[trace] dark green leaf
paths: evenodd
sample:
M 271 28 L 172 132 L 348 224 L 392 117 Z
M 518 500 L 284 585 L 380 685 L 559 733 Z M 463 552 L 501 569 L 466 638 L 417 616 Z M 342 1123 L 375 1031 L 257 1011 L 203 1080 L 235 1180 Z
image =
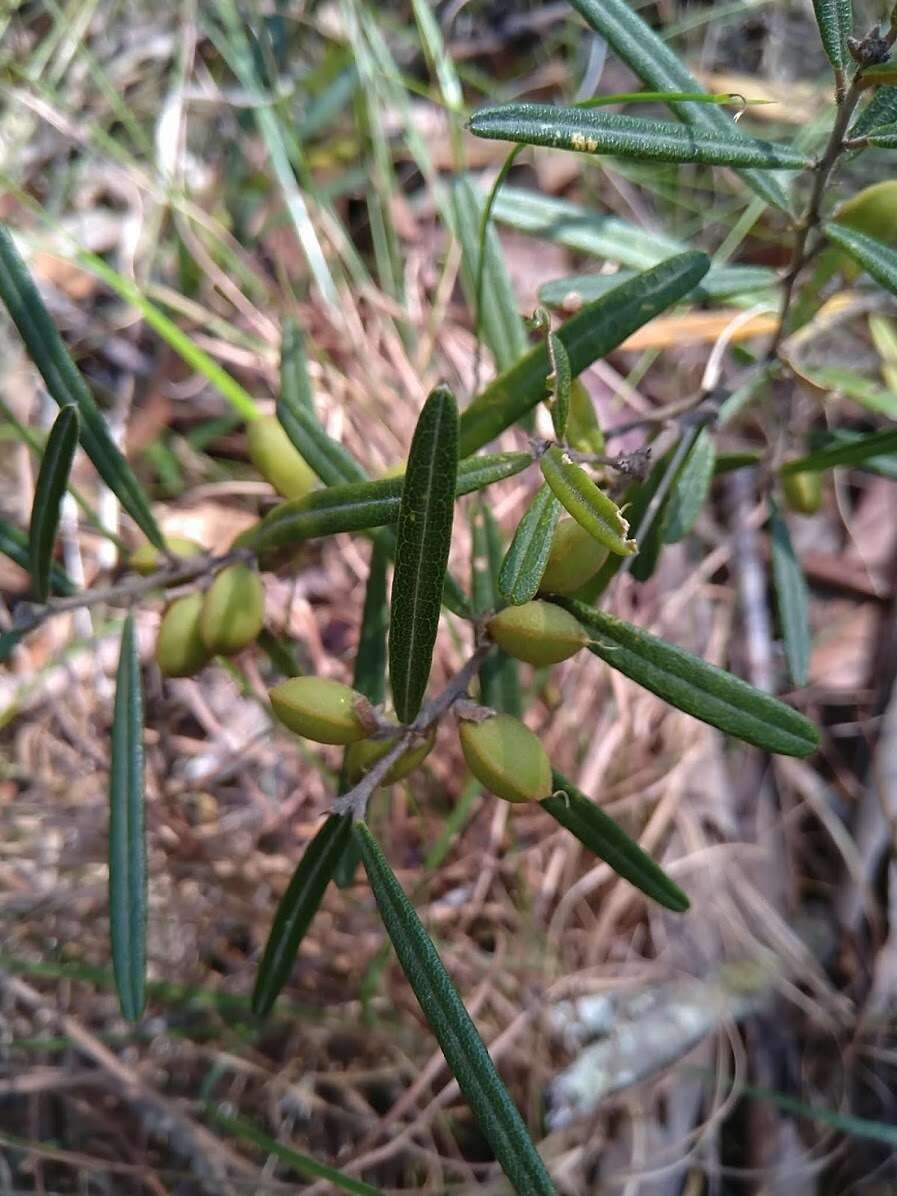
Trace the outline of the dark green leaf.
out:
M 29 572 L 31 567 L 29 547 L 29 537 L 22 531 L 4 520 L 0 519 L 0 553 L 7 556 L 23 569 Z M 69 596 L 75 593 L 77 589 L 76 585 L 57 564 L 51 562 L 49 576 L 51 588 L 61 595 Z
M 540 462 L 543 476 L 556 497 L 572 517 L 600 543 L 614 553 L 624 556 L 633 555 L 637 550 L 636 542 L 628 537 L 629 525 L 617 506 L 591 479 L 582 468 L 570 459 L 564 451 L 555 445 L 547 450 Z
M 443 588 L 451 540 L 458 461 L 458 412 L 454 397 L 447 388 L 439 387 L 430 394 L 418 420 L 408 459 L 398 521 L 396 555 L 391 597 L 389 639 L 389 675 L 396 714 L 402 723 L 411 723 L 418 713 L 429 677 L 442 602 Z
M 897 296 L 897 250 L 874 238 L 850 228 L 834 224 L 825 224 L 825 234 L 849 254 L 885 289 Z
M 259 1016 L 266 1016 L 289 977 L 301 942 L 321 902 L 325 890 L 350 839 L 351 817 L 347 815 L 330 815 L 307 847 L 278 906 L 257 975 L 252 1000 L 252 1012 Z
M 147 903 L 147 881 L 144 824 L 143 698 L 133 615 L 128 615 L 123 628 L 116 683 L 111 741 L 109 851 L 109 911 L 113 969 L 122 1012 L 132 1022 L 140 1018 L 145 1004 L 145 950 Z
M 47 441 L 36 485 L 29 534 L 30 563 L 34 592 L 38 601 L 45 602 L 49 595 L 52 558 L 62 502 L 78 441 L 79 427 L 78 409 L 71 404 L 61 408 Z
M 608 664 L 674 706 L 732 735 L 767 751 L 803 757 L 818 748 L 820 737 L 817 728 L 803 716 L 785 704 L 727 672 L 626 622 L 574 600 L 558 600 L 595 637 L 589 649 Z
M 864 136 L 874 129 L 897 122 L 897 86 L 883 86 L 878 88 L 870 102 L 862 111 L 849 133 L 851 138 Z
M 651 161 L 749 167 L 756 170 L 800 170 L 812 166 L 811 157 L 789 147 L 745 136 L 729 121 L 726 129 L 710 129 L 583 108 L 563 108 L 546 104 L 522 103 L 478 110 L 472 115 L 468 127 L 476 136 L 525 144 Z
M 547 378 L 552 397 L 550 409 L 554 432 L 557 440 L 564 441 L 571 407 L 572 375 L 569 357 L 562 341 L 555 333 L 549 331 L 547 341 L 551 371 Z
M 704 90 L 670 47 L 643 21 L 626 0 L 570 0 L 572 5 L 592 28 L 598 32 L 626 64 L 653 90 L 672 92 L 694 92 Z M 730 115 L 716 105 L 673 101 L 668 104 L 679 118 L 696 128 L 731 135 L 735 124 Z M 741 177 L 764 200 L 785 210 L 790 209 L 789 200 L 775 178 L 763 171 L 739 170 Z
M 841 428 L 811 434 L 810 442 L 815 451 L 848 445 L 853 445 L 864 440 L 868 434 L 847 428 Z M 866 458 L 858 464 L 864 470 L 897 480 L 897 446 L 892 452 Z
M 593 302 L 621 283 L 632 278 L 635 272 L 629 270 L 621 270 L 613 274 L 592 273 L 572 275 L 545 283 L 538 290 L 539 301 L 551 307 L 566 310 L 574 310 L 583 304 Z M 776 281 L 775 272 L 759 267 L 716 267 L 707 276 L 706 283 L 695 287 L 688 298 L 702 301 L 723 299 L 773 287 Z
M 703 253 L 694 252 L 680 255 L 643 272 L 583 309 L 564 323 L 556 332 L 568 352 L 572 374 L 576 376 L 594 362 L 610 353 L 632 333 L 671 306 L 698 283 L 709 269 L 709 258 Z M 545 343 L 535 347 L 510 370 L 502 374 L 474 399 L 461 417 L 461 453 L 464 458 L 481 448 L 544 399 L 546 378 L 551 368 Z
M 812 0 L 824 50 L 834 70 L 844 71 L 847 61 L 846 39 L 852 32 L 853 22 L 852 5 L 851 0 Z
M 401 965 L 445 1057 L 483 1133 L 516 1192 L 524 1196 L 554 1196 L 555 1189 L 515 1105 L 508 1094 L 479 1035 L 414 908 L 404 892 L 365 823 L 357 823 L 354 830 L 377 905 Z
M 539 802 L 546 810 L 592 852 L 607 863 L 615 872 L 658 903 L 675 912 L 685 912 L 689 907 L 689 900 L 683 892 L 647 854 L 610 817 L 560 773 L 553 770 L 553 783 L 557 792 Z
M 888 429 L 877 433 L 857 436 L 848 442 L 821 449 L 787 463 L 781 468 L 784 474 L 811 471 L 821 472 L 830 468 L 862 464 L 872 459 L 897 452 L 897 429 Z
M 505 601 L 518 605 L 528 602 L 535 597 L 550 555 L 553 534 L 561 512 L 561 504 L 547 485 L 543 485 L 536 494 L 517 528 L 498 575 L 498 592 Z
M 81 419 L 81 444 L 100 475 L 150 541 L 161 550 L 165 549 L 163 538 L 152 514 L 148 499 L 124 457 L 111 438 L 105 421 L 69 354 L 7 229 L 0 224 L 0 294 L 34 363 L 40 372 L 51 396 L 60 407 L 74 404 L 78 408 Z
M 495 609 L 498 604 L 498 578 L 503 558 L 503 546 L 500 528 L 486 503 L 481 501 L 471 511 L 472 556 L 471 561 L 471 584 L 474 614 L 481 615 Z M 485 660 L 479 673 L 481 703 L 500 712 L 520 716 L 522 712 L 522 701 L 517 663 L 502 650 L 493 650 Z
M 774 504 L 770 516 L 771 550 L 773 577 L 788 669 L 792 682 L 798 686 L 806 685 L 808 677 L 811 645 L 809 621 L 809 597 L 803 572 L 795 555 L 787 524 Z
M 893 124 L 873 129 L 867 134 L 869 145 L 877 148 L 888 149 L 893 149 L 897 148 L 897 124 Z
M 714 474 L 716 459 L 715 444 L 706 427 L 700 431 L 679 472 L 670 492 L 663 531 L 664 542 L 671 544 L 683 539 L 692 529 L 708 495 Z
M 280 399 L 289 409 L 303 408 L 310 413 L 314 412 L 312 389 L 309 374 L 303 333 L 297 321 L 289 316 L 282 321 L 281 329 Z

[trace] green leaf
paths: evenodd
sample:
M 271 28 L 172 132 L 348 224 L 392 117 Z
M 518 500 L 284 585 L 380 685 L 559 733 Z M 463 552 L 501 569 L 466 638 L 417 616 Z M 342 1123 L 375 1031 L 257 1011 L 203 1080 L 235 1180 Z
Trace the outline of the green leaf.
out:
M 45 602 L 49 596 L 51 564 L 61 506 L 78 441 L 79 429 L 78 409 L 71 404 L 61 408 L 47 441 L 36 485 L 29 532 L 30 567 L 35 595 L 38 601 Z
M 897 452 L 897 429 L 891 429 L 872 434 L 858 436 L 845 443 L 823 448 L 805 456 L 786 463 L 780 471 L 784 474 L 811 471 L 820 472 L 834 467 L 855 465 L 867 462 L 871 459 Z
M 870 102 L 862 111 L 849 132 L 851 138 L 861 137 L 882 126 L 888 126 L 897 121 L 897 86 L 881 86 L 876 91 Z
M 606 447 L 604 434 L 600 425 L 591 396 L 581 381 L 577 378 L 571 385 L 571 402 L 567 433 L 567 443 L 573 448 L 581 452 L 603 455 Z
M 365 823 L 361 822 L 354 829 L 377 906 L 400 963 L 451 1070 L 482 1131 L 515 1191 L 523 1196 L 554 1196 L 555 1188 L 517 1110 L 505 1088 L 478 1033 L 417 914 Z
M 490 224 L 486 235 L 480 316 L 483 337 L 500 372 L 509 368 L 528 350 L 528 340 L 497 235 Z M 461 176 L 453 181 L 450 192 L 453 227 L 462 249 L 462 280 L 469 307 L 477 311 L 477 275 L 480 253 L 479 241 L 481 206 L 467 176 Z
M 684 538 L 692 529 L 708 495 L 715 471 L 716 453 L 713 439 L 706 428 L 700 431 L 673 485 L 668 502 L 663 534 L 665 543 L 675 543 Z
M 727 672 L 622 620 L 571 599 L 559 600 L 595 637 L 589 649 L 608 664 L 672 705 L 721 730 L 767 751 L 804 757 L 818 748 L 820 737 L 817 728 L 803 716 L 785 704 Z
M 109 786 L 110 804 L 109 841 L 109 912 L 113 966 L 116 986 L 123 1015 L 131 1021 L 139 1020 L 145 1005 L 145 949 L 147 906 L 147 882 L 144 816 L 143 699 L 133 614 L 129 614 L 124 623 L 117 674 L 113 716 Z
M 245 1119 L 224 1114 L 212 1106 L 208 1106 L 209 1118 L 235 1137 L 254 1144 L 265 1154 L 275 1157 L 303 1178 L 326 1180 L 335 1190 L 355 1196 L 385 1196 L 380 1190 L 362 1181 L 357 1180 L 290 1148 L 260 1131 L 250 1122 Z
M 555 333 L 548 331 L 547 346 L 552 370 L 548 376 L 548 384 L 552 395 L 550 410 L 555 437 L 560 441 L 564 441 L 571 407 L 572 375 L 569 357 L 563 343 Z
M 23 569 L 30 572 L 31 565 L 29 537 L 22 531 L 4 520 L 0 519 L 0 553 L 7 556 Z M 61 595 L 68 596 L 73 595 L 77 590 L 75 583 L 54 561 L 50 563 L 49 578 L 51 588 Z
M 841 428 L 811 434 L 810 443 L 817 450 L 853 445 L 864 440 L 868 434 L 848 428 Z M 897 480 L 897 443 L 895 449 L 888 453 L 866 457 L 858 464 L 863 470 Z
M 503 558 L 503 543 L 500 529 L 488 505 L 481 500 L 473 507 L 471 514 L 471 586 L 474 614 L 482 615 L 495 609 L 498 604 L 498 578 Z M 519 718 L 522 713 L 522 700 L 517 662 L 497 648 L 489 654 L 479 672 L 481 703 L 503 713 L 513 714 Z
M 729 121 L 726 129 L 703 129 L 678 123 L 579 108 L 564 108 L 547 104 L 521 103 L 481 109 L 473 114 L 469 122 L 470 132 L 479 137 L 592 154 L 601 154 L 649 161 L 749 167 L 756 170 L 799 170 L 808 168 L 814 163 L 811 157 L 789 147 L 745 136 Z
M 635 274 L 629 270 L 621 270 L 614 274 L 589 273 L 571 275 L 545 283 L 538 290 L 539 301 L 550 307 L 571 310 L 600 298 L 622 282 L 631 279 Z M 707 276 L 706 283 L 694 288 L 689 297 L 701 301 L 725 299 L 759 290 L 772 288 L 777 280 L 774 272 L 760 267 L 735 266 L 731 267 L 715 267 Z
M 704 277 L 709 267 L 709 259 L 704 253 L 690 252 L 665 261 L 617 287 L 603 298 L 585 307 L 561 326 L 556 332 L 568 352 L 573 377 L 619 346 L 629 335 L 675 303 Z M 471 402 L 461 417 L 461 456 L 465 457 L 481 448 L 544 399 L 546 378 L 551 368 L 545 343 L 535 347 L 512 368 L 499 376 Z
M 627 0 L 569 0 L 591 28 L 601 35 L 622 60 L 651 88 L 660 91 L 696 92 L 704 90 L 670 47 L 633 10 Z M 698 129 L 731 135 L 735 127 L 732 118 L 720 107 L 710 104 L 696 104 L 689 102 L 671 102 L 669 106 L 681 120 Z M 790 208 L 789 199 L 775 178 L 763 171 L 739 170 L 742 179 L 765 201 L 785 210 Z
M 326 486 L 366 481 L 367 474 L 350 453 L 326 433 L 315 415 L 302 333 L 295 321 L 285 321 L 282 338 L 280 392 L 276 406 L 277 418 L 293 445 L 312 469 Z
M 853 27 L 852 0 L 812 0 L 824 50 L 833 68 L 837 71 L 843 71 L 847 63 L 846 43 Z
M 600 543 L 614 553 L 624 556 L 633 555 L 637 550 L 636 542 L 628 538 L 629 525 L 617 506 L 565 452 L 555 445 L 549 448 L 542 457 L 540 462 L 543 476 L 556 497 L 572 517 Z
M 401 722 L 410 723 L 418 714 L 429 677 L 442 602 L 443 588 L 451 540 L 458 461 L 458 416 L 456 400 L 448 389 L 440 386 L 430 394 L 418 419 L 408 459 L 398 521 L 396 557 L 391 596 L 389 642 L 389 675 L 396 714 Z
M 243 544 L 260 552 L 287 546 L 312 538 L 344 532 L 362 531 L 394 523 L 398 520 L 404 480 L 403 476 L 333 486 L 278 505 L 243 539 Z M 515 475 L 533 462 L 529 453 L 499 453 L 468 458 L 458 464 L 457 498 Z
M 97 471 L 147 538 L 160 550 L 164 549 L 163 538 L 154 518 L 147 497 L 124 457 L 111 438 L 106 422 L 70 356 L 6 227 L 0 224 L 0 295 L 34 363 L 40 372 L 51 396 L 60 407 L 74 404 L 78 408 L 81 419 L 81 443 Z
M 252 998 L 252 1012 L 258 1016 L 267 1016 L 292 970 L 300 944 L 321 902 L 325 890 L 350 839 L 351 816 L 331 814 L 307 847 L 278 906 L 257 975 Z
M 897 391 L 885 389 L 878 383 L 851 370 L 835 366 L 806 366 L 801 363 L 799 367 L 799 374 L 801 378 L 820 388 L 856 402 L 868 410 L 885 415 L 892 419 L 897 418 Z
M 827 237 L 841 247 L 863 267 L 880 285 L 893 294 L 897 294 L 897 251 L 874 238 L 853 229 L 830 223 L 823 226 Z
M 663 906 L 675 912 L 686 912 L 690 904 L 686 895 L 646 853 L 600 808 L 560 773 L 555 770 L 553 774 L 554 794 L 539 803 L 593 853 L 603 860 L 620 876 Z
M 809 597 L 803 572 L 795 555 L 787 524 L 773 503 L 770 516 L 770 527 L 772 570 L 780 622 L 789 674 L 793 683 L 798 686 L 807 685 L 811 645 L 809 621 Z
M 517 605 L 525 604 L 535 597 L 549 558 L 554 533 L 562 507 L 549 486 L 543 485 L 537 492 L 518 526 L 500 568 L 498 576 L 498 592 L 505 601 Z

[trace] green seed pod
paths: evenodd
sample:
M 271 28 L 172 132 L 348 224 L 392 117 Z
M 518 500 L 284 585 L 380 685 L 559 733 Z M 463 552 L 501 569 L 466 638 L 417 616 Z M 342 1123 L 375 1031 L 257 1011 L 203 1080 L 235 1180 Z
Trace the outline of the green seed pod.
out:
M 797 513 L 809 515 L 816 513 L 819 509 L 822 501 L 822 479 L 820 473 L 813 471 L 805 471 L 794 473 L 780 473 L 780 480 L 785 501 L 789 509 Z
M 151 543 L 145 542 L 136 549 L 129 557 L 128 562 L 129 567 L 138 573 L 145 576 L 150 574 L 161 568 L 167 563 L 162 553 Z M 166 537 L 166 544 L 170 552 L 177 557 L 188 558 L 203 553 L 205 550 L 202 545 L 191 539 L 178 536 Z
M 365 739 L 352 744 L 347 751 L 346 764 L 349 780 L 354 785 L 394 746 L 395 740 Z M 436 735 L 435 725 L 420 739 L 410 745 L 390 768 L 381 782 L 384 786 L 394 784 L 403 779 L 418 767 L 426 758 L 434 746 Z
M 540 584 L 540 592 L 564 595 L 573 594 L 592 578 L 608 557 L 608 550 L 600 544 L 571 517 L 559 522 L 555 530 L 548 562 Z
M 549 602 L 536 600 L 523 604 L 505 608 L 492 618 L 487 625 L 488 634 L 508 655 L 540 667 L 558 663 L 572 656 L 584 646 L 587 638 L 579 622 L 565 610 Z
M 372 726 L 364 714 L 369 705 L 367 699 L 350 687 L 335 680 L 310 676 L 303 676 L 282 681 L 270 691 L 269 695 L 275 715 L 291 731 L 320 743 L 347 745 L 366 738 L 371 734 Z
M 203 641 L 200 629 L 200 621 L 203 604 L 203 595 L 197 591 L 177 599 L 169 605 L 162 618 L 156 643 L 155 656 L 162 673 L 169 677 L 185 677 L 197 673 L 208 660 L 208 652 Z
M 293 445 L 277 418 L 271 415 L 249 422 L 247 429 L 247 439 L 250 459 L 258 471 L 284 497 L 289 499 L 302 497 L 317 486 L 317 477 Z
M 263 625 L 264 613 L 264 587 L 258 573 L 246 564 L 239 563 L 227 567 L 219 573 L 206 593 L 203 605 L 200 624 L 203 640 L 210 654 L 232 655 L 242 650 L 256 638 Z
M 494 794 L 511 802 L 537 801 L 552 793 L 552 774 L 548 756 L 535 734 L 515 717 L 497 713 L 482 720 L 462 719 L 459 725 L 459 734 L 464 757 L 474 776 Z

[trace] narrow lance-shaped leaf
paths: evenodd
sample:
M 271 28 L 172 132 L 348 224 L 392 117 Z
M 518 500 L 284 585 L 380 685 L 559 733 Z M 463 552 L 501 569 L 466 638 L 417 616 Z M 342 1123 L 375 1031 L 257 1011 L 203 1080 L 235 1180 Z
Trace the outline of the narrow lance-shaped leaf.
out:
M 828 238 L 845 250 L 852 257 L 885 289 L 897 296 L 897 250 L 874 238 L 850 228 L 830 223 L 825 225 L 825 232 Z
M 626 64 L 651 88 L 661 91 L 689 93 L 704 90 L 672 49 L 633 9 L 627 0 L 570 0 L 571 4 L 592 28 L 598 32 Z M 693 127 L 731 135 L 734 124 L 730 115 L 717 105 L 672 101 L 668 105 L 679 117 Z M 745 182 L 767 202 L 786 210 L 790 207 L 788 198 L 776 180 L 768 172 L 740 169 L 739 173 Z
M 105 421 L 43 303 L 38 291 L 6 228 L 0 224 L 0 295 L 34 363 L 40 372 L 51 396 L 60 407 L 74 404 L 78 408 L 81 419 L 80 438 L 85 451 L 100 475 L 138 526 L 157 548 L 164 551 L 164 540 L 152 514 L 148 498 L 124 457 L 112 439 Z
M 553 782 L 556 792 L 539 803 L 593 853 L 603 860 L 619 875 L 655 901 L 674 912 L 685 912 L 690 906 L 686 895 L 618 824 L 560 773 L 553 770 Z
M 891 124 L 877 128 L 871 129 L 867 135 L 868 143 L 870 146 L 883 149 L 893 149 L 897 148 L 897 124 Z
M 301 942 L 321 902 L 325 890 L 350 839 L 351 817 L 347 815 L 330 815 L 307 847 L 278 906 L 257 975 L 252 1000 L 252 1012 L 259 1016 L 266 1016 L 289 977 Z
M 851 138 L 863 136 L 872 130 L 897 122 L 897 86 L 881 86 L 875 92 L 871 100 L 863 110 L 850 130 L 849 134 Z
M 4 520 L 0 519 L 0 553 L 8 557 L 27 572 L 31 570 L 30 548 L 29 537 L 22 531 Z M 75 584 L 58 564 L 50 562 L 49 579 L 51 588 L 61 595 L 73 595 L 77 589 Z
M 637 550 L 636 541 L 628 538 L 629 525 L 617 506 L 565 452 L 557 446 L 551 446 L 541 458 L 542 473 L 554 494 L 571 516 L 600 543 L 614 553 L 624 556 L 633 555 Z
M 716 452 L 713 439 L 706 428 L 700 431 L 671 489 L 663 531 L 663 540 L 670 544 L 680 541 L 691 531 L 706 500 L 713 479 L 716 460 Z
M 790 147 L 742 135 L 732 123 L 729 129 L 706 130 L 678 123 L 579 108 L 564 108 L 546 104 L 523 103 L 482 109 L 473 114 L 469 123 L 470 132 L 479 137 L 592 154 L 601 154 L 650 161 L 750 167 L 756 170 L 801 170 L 813 165 L 810 157 Z
M 354 830 L 377 905 L 397 957 L 445 1057 L 483 1133 L 513 1187 L 520 1196 L 554 1196 L 555 1188 L 516 1108 L 504 1086 L 479 1035 L 414 908 L 407 897 L 367 826 L 358 822 Z
M 608 664 L 672 705 L 721 730 L 767 751 L 802 757 L 808 755 L 819 746 L 819 730 L 797 711 L 731 674 L 641 629 L 578 601 L 567 599 L 557 601 L 572 613 L 594 637 L 589 649 Z
M 803 572 L 795 555 L 788 527 L 777 507 L 773 505 L 770 517 L 771 552 L 773 576 L 778 610 L 789 674 L 793 683 L 798 686 L 806 685 L 808 677 L 811 644 L 809 621 L 809 597 Z
M 560 442 L 565 440 L 571 405 L 572 373 L 568 354 L 562 340 L 554 333 L 549 331 L 547 342 L 551 371 L 547 378 L 552 397 L 550 410 L 555 436 Z
M 561 511 L 561 505 L 548 485 L 543 485 L 536 494 L 518 526 L 501 566 L 498 577 L 498 590 L 504 600 L 516 605 L 528 603 L 537 592 L 549 558 L 554 533 Z
M 443 587 L 451 541 L 458 459 L 458 413 L 454 396 L 446 387 L 439 387 L 430 394 L 418 420 L 408 459 L 398 521 L 396 558 L 391 596 L 389 642 L 389 675 L 397 717 L 403 722 L 411 722 L 418 713 L 428 681 L 442 602 Z
M 113 969 L 122 1012 L 132 1022 L 140 1017 L 145 1004 L 145 948 L 147 905 L 147 883 L 144 821 L 143 697 L 133 615 L 128 615 L 123 628 L 116 683 L 111 741 L 109 851 L 109 911 Z
M 471 511 L 471 587 L 474 614 L 481 615 L 495 609 L 498 603 L 498 578 L 503 557 L 503 547 L 501 531 L 488 505 L 480 500 Z M 519 717 L 522 712 L 522 700 L 517 662 L 499 649 L 495 649 L 487 657 L 479 671 L 480 699 L 482 704 L 503 713 L 513 714 Z
M 281 325 L 280 398 L 292 409 L 301 407 L 312 413 L 314 412 L 312 388 L 309 373 L 303 332 L 297 321 L 291 317 L 285 317 Z
M 50 588 L 50 572 L 53 550 L 60 516 L 61 506 L 78 441 L 79 425 L 78 409 L 72 405 L 62 407 L 48 438 L 43 456 L 35 490 L 29 534 L 30 564 L 35 596 L 40 601 L 46 601 Z
M 613 274 L 593 273 L 576 274 L 552 280 L 539 287 L 538 296 L 541 303 L 553 308 L 571 310 L 602 297 L 615 287 L 635 276 L 633 271 L 622 269 Z M 695 287 L 688 298 L 692 300 L 710 301 L 748 294 L 760 290 L 770 290 L 775 286 L 776 277 L 774 272 L 762 267 L 734 266 L 730 267 L 715 267 L 707 277 L 706 285 Z
M 608 355 L 630 335 L 693 289 L 709 269 L 710 261 L 704 253 L 691 252 L 679 255 L 645 271 L 584 308 L 558 328 L 557 334 L 566 349 L 574 378 L 596 360 Z M 545 380 L 551 368 L 545 343 L 535 347 L 513 367 L 498 377 L 472 401 L 461 417 L 460 455 L 465 458 L 489 442 L 539 403 L 545 396 Z
M 843 71 L 847 63 L 846 50 L 846 40 L 852 31 L 852 0 L 812 0 L 824 50 L 833 68 L 837 71 Z
M 871 459 L 897 452 L 897 429 L 888 429 L 874 434 L 853 438 L 848 442 L 820 449 L 803 457 L 787 462 L 780 471 L 784 474 L 811 471 L 821 472 L 831 468 L 861 464 Z

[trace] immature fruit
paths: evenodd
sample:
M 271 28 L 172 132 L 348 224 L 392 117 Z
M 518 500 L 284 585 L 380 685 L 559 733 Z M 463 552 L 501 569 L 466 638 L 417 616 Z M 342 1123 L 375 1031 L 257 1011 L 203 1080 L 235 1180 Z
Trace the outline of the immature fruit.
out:
M 349 780 L 353 785 L 394 747 L 395 740 L 365 739 L 352 744 L 347 751 L 346 764 Z M 409 746 L 387 772 L 380 785 L 391 785 L 401 780 L 418 767 L 429 754 L 435 744 L 436 732 L 435 725 L 424 737 Z
M 474 776 L 496 795 L 511 802 L 538 801 L 552 793 L 552 774 L 548 756 L 535 734 L 515 717 L 504 714 L 497 714 L 480 721 L 464 718 L 459 725 L 459 734 L 464 757 Z
M 255 640 L 263 625 L 264 611 L 264 587 L 258 573 L 246 564 L 239 563 L 227 567 L 219 573 L 206 593 L 202 609 L 200 624 L 203 641 L 210 654 L 233 655 Z
M 368 700 L 350 687 L 335 680 L 310 676 L 303 676 L 282 681 L 270 691 L 269 695 L 275 715 L 287 727 L 295 733 L 321 743 L 347 745 L 366 738 L 371 734 L 371 728 L 364 715 Z
M 540 667 L 555 664 L 572 656 L 584 646 L 587 637 L 577 619 L 566 611 L 549 602 L 535 600 L 519 605 L 505 608 L 492 618 L 487 625 L 488 633 L 495 643 L 512 657 Z
M 608 557 L 608 550 L 600 544 L 571 517 L 560 521 L 555 529 L 548 562 L 540 584 L 540 592 L 564 595 L 573 594 L 592 578 Z
M 806 471 L 795 473 L 782 473 L 780 477 L 784 498 L 789 509 L 797 513 L 810 515 L 818 511 L 822 501 L 822 481 L 820 473 L 812 471 Z
M 203 603 L 203 594 L 196 592 L 177 599 L 169 605 L 162 618 L 156 643 L 155 656 L 162 673 L 170 677 L 185 677 L 197 673 L 208 660 L 208 652 L 201 636 L 200 620 Z
M 130 568 L 142 575 L 148 575 L 163 567 L 167 563 L 163 554 L 151 543 L 145 542 L 136 549 L 129 557 L 128 562 Z M 202 545 L 191 539 L 178 536 L 171 536 L 166 538 L 166 544 L 170 552 L 177 557 L 187 558 L 203 553 L 205 550 Z
M 268 416 L 249 422 L 247 429 L 249 456 L 255 466 L 265 479 L 285 498 L 299 498 L 310 492 L 317 484 L 316 476 L 292 443 L 276 417 Z

